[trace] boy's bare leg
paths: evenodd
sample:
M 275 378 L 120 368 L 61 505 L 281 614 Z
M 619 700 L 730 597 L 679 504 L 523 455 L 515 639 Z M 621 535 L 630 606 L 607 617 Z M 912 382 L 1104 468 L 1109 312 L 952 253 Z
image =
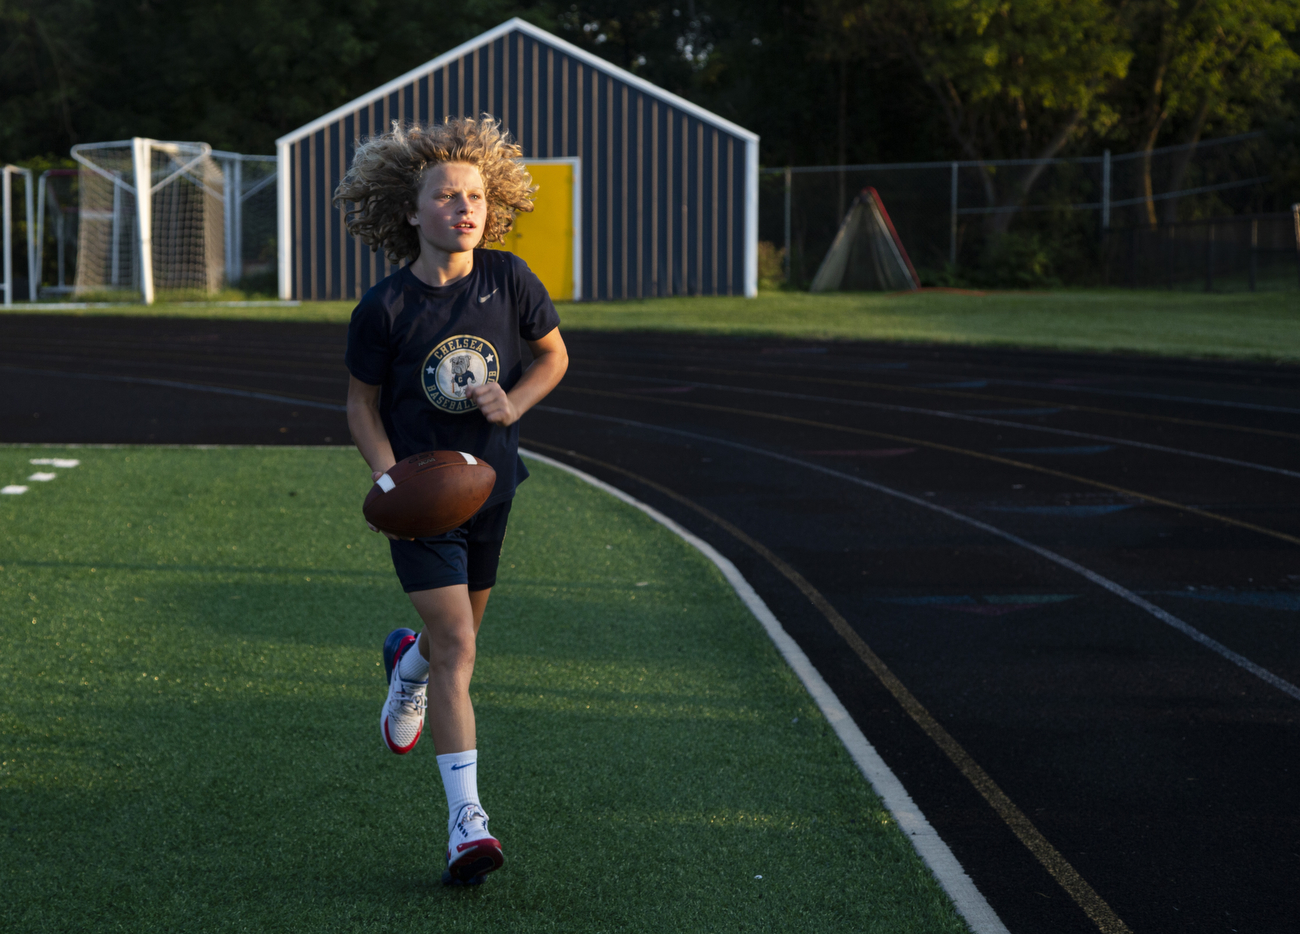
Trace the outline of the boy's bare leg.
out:
M 417 645 L 418 651 L 429 661 L 427 727 L 439 755 L 476 749 L 475 718 L 469 695 L 469 687 L 474 668 L 476 639 L 491 589 L 470 592 L 464 584 L 410 593 L 410 599 L 425 625 Z

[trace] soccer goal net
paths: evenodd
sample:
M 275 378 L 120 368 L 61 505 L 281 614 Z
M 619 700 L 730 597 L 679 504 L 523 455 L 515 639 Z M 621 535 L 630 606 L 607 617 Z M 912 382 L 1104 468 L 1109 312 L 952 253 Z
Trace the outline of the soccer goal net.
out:
M 919 279 L 875 188 L 865 188 L 853 201 L 810 287 L 811 292 L 840 291 L 901 291 L 919 288 Z
M 79 190 L 78 258 L 75 285 L 77 294 L 129 292 L 140 293 L 146 303 L 152 303 L 157 292 L 169 297 L 213 294 L 223 286 L 226 274 L 226 178 L 207 143 L 161 141 L 137 138 L 132 140 L 75 145 L 71 154 L 82 166 Z

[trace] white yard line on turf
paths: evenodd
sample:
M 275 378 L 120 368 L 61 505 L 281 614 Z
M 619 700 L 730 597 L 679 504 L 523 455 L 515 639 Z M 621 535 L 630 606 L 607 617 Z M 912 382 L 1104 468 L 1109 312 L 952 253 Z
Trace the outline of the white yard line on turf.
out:
M 520 447 L 520 454 L 563 470 L 638 509 L 685 540 L 716 565 L 744 603 L 761 624 L 781 654 L 800 679 L 855 762 L 938 881 L 974 934 L 1010 934 L 1000 919 L 902 785 L 858 727 L 827 683 L 735 565 L 710 545 L 662 513 L 621 490 L 582 471 L 554 459 Z
M 1300 688 L 1266 669 L 1119 584 L 1057 553 L 990 524 L 929 501 L 877 483 L 787 455 L 754 446 L 687 431 L 621 418 L 544 405 L 537 410 L 587 418 L 651 430 L 735 449 L 777 460 L 849 482 L 936 512 L 952 519 L 979 529 L 1032 552 L 1081 576 L 1151 615 L 1205 647 L 1295 699 L 1300 700 Z

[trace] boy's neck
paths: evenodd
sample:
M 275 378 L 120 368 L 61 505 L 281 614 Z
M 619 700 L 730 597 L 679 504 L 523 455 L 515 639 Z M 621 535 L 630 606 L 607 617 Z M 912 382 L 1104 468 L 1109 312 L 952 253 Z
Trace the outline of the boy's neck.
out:
M 473 250 L 452 253 L 441 250 L 426 243 L 421 243 L 421 253 L 408 267 L 413 275 L 427 286 L 446 286 L 466 277 L 472 272 L 474 263 Z

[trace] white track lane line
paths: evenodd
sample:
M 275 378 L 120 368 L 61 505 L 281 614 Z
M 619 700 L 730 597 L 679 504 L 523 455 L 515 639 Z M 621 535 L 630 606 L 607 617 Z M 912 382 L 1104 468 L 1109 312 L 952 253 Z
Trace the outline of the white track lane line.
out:
M 892 771 L 880 757 L 824 679 L 734 564 L 703 540 L 658 511 L 621 490 L 571 466 L 521 447 L 518 453 L 562 470 L 638 509 L 685 540 L 715 564 L 770 637 L 780 653 L 800 679 L 854 760 L 974 934 L 1010 934 L 1003 923 Z
M 216 386 L 150 378 L 84 374 L 4 366 L 0 366 L 0 371 L 32 375 L 149 385 L 255 399 L 263 401 L 281 402 L 303 407 L 345 412 L 346 405 L 308 400 L 274 394 Z
M 867 401 L 707 383 L 658 377 L 645 377 L 598 373 L 593 375 L 628 380 L 661 382 L 754 395 L 763 395 L 800 401 L 809 401 L 922 415 L 1092 440 L 1216 462 L 1277 474 L 1300 479 L 1300 472 L 1231 458 L 1148 443 L 1046 426 L 1040 426 L 951 411 Z
M 777 460 L 840 479 L 939 513 L 957 521 L 982 530 L 1035 553 L 1081 576 L 1152 615 L 1156 618 L 1295 699 L 1300 700 L 1300 688 L 1266 669 L 1119 584 L 1063 556 L 990 524 L 912 495 L 817 464 L 765 449 L 695 433 L 611 416 L 606 416 L 543 405 L 535 408 L 544 411 L 606 421 L 643 429 L 649 429 L 735 449 Z
M 1072 391 L 1126 397 L 1154 399 L 1164 401 L 1291 414 L 1300 414 L 1300 408 L 1254 403 L 1237 402 L 1226 400 L 1199 398 L 1129 390 L 1120 390 L 1081 386 L 994 378 L 988 378 L 986 382 L 991 383 L 1040 389 Z

